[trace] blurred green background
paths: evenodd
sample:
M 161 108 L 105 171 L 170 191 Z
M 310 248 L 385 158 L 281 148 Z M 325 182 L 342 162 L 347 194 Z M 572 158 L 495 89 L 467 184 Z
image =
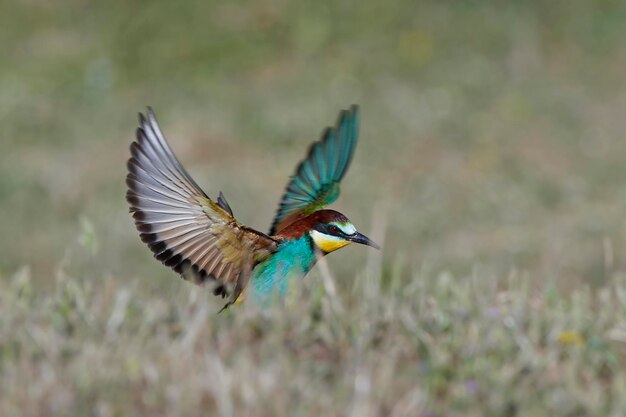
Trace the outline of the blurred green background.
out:
M 402 254 L 418 264 L 471 267 L 479 262 L 494 268 L 537 269 L 554 276 L 565 270 L 569 278 L 603 279 L 605 240 L 620 254 L 626 229 L 620 227 L 626 203 L 625 79 L 626 51 L 624 44 L 626 7 L 619 2 L 499 2 L 294 2 L 110 2 L 98 4 L 78 2 L 5 2 L 0 35 L 2 58 L 0 92 L 2 239 L 2 271 L 9 272 L 26 263 L 45 276 L 55 267 L 78 228 L 81 215 L 93 223 L 100 242 L 99 266 L 120 274 L 165 274 L 135 237 L 124 199 L 125 162 L 136 125 L 136 112 L 153 105 L 173 148 L 211 196 L 223 189 L 242 222 L 266 230 L 289 174 L 323 127 L 334 122 L 338 110 L 359 102 L 363 115 L 361 142 L 339 206 L 361 227 L 366 227 L 377 203 L 388 203 L 386 255 L 389 259 Z M 359 257 L 361 251 L 340 255 L 343 263 Z
M 452 288 L 477 275 L 494 282 L 512 276 L 532 289 L 552 284 L 564 297 L 580 288 L 601 291 L 624 274 L 626 186 L 626 3 L 619 1 L 403 1 L 161 1 L 3 1 L 0 16 L 0 276 L 6 297 L 14 297 L 16 282 L 28 281 L 35 301 L 58 292 L 59 280 L 75 279 L 94 293 L 130 285 L 137 296 L 169 301 L 194 291 L 154 260 L 137 236 L 124 197 L 125 163 L 137 124 L 136 113 L 152 105 L 175 153 L 211 197 L 223 190 L 239 221 L 266 232 L 289 175 L 323 127 L 333 123 L 339 110 L 357 102 L 362 108 L 360 144 L 337 205 L 362 230 L 384 240 L 381 263 L 383 281 L 397 270 L 406 286 L 418 277 L 434 283 L 441 274 L 452 274 Z M 362 247 L 347 249 L 328 258 L 340 295 L 350 299 L 354 276 L 370 253 Z M 6 300 L 2 305 L 9 316 L 3 323 L 0 345 L 20 358 L 21 323 L 28 320 Z M 65 410 L 91 415 L 97 383 L 82 396 L 73 397 Z M 130 399 L 127 408 L 105 407 L 113 416 L 139 412 Z M 322 287 L 318 271 L 313 272 L 310 288 Z M 13 410 L 14 400 L 4 399 L 4 410 Z M 332 401 L 319 410 L 338 410 Z M 45 316 L 32 324 L 47 327 Z M 480 411 L 482 399 L 471 403 Z M 459 410 L 473 410 L 464 402 Z

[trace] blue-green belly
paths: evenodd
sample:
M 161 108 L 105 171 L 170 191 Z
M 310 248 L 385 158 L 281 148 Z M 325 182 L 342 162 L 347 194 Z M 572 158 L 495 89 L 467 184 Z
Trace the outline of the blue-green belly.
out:
M 280 244 L 277 252 L 269 259 L 257 265 L 252 272 L 250 284 L 251 295 L 254 300 L 262 302 L 267 300 L 273 296 L 284 296 L 289 288 L 290 282 L 305 276 L 315 263 L 316 256 L 309 236 L 305 235 L 297 240 L 287 241 Z

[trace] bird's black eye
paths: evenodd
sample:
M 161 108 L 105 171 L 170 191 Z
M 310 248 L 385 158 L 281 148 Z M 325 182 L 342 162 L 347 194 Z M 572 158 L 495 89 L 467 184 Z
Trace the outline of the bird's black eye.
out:
M 334 225 L 331 225 L 330 228 L 331 233 L 335 234 L 339 234 L 340 231 L 338 227 Z

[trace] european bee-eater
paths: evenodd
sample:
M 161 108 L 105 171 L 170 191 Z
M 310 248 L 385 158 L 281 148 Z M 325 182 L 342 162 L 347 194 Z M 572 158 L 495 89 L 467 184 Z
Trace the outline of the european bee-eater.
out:
M 310 146 L 307 157 L 301 161 L 287 186 L 268 234 L 247 227 L 236 220 L 222 192 L 215 202 L 205 194 L 177 159 L 161 131 L 152 110 L 148 108 L 147 117 L 140 113 L 136 139 L 130 146 L 132 157 L 128 160 L 127 191 L 126 198 L 141 238 L 149 247 L 157 259 L 187 279 L 201 285 L 214 284 L 213 294 L 229 298 L 225 308 L 245 297 L 264 301 L 273 294 L 284 295 L 291 281 L 305 276 L 318 258 L 354 242 L 378 248 L 376 244 L 359 232 L 346 216 L 336 211 L 323 208 L 336 200 L 340 189 L 339 184 L 350 164 L 358 140 L 359 114 L 357 105 L 340 113 L 336 126 L 325 129 L 320 140 Z

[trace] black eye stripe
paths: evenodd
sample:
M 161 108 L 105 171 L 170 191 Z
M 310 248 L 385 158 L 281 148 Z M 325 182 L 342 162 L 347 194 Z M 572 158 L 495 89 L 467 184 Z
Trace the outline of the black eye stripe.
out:
M 349 234 L 345 233 L 341 228 L 334 224 L 317 223 L 313 225 L 313 229 L 317 231 L 328 235 L 332 235 L 341 237 L 354 236 L 356 232 Z
M 348 234 L 344 232 L 341 228 L 335 225 L 330 225 L 329 229 L 330 229 L 331 234 L 342 237 L 351 236 L 355 234 Z

